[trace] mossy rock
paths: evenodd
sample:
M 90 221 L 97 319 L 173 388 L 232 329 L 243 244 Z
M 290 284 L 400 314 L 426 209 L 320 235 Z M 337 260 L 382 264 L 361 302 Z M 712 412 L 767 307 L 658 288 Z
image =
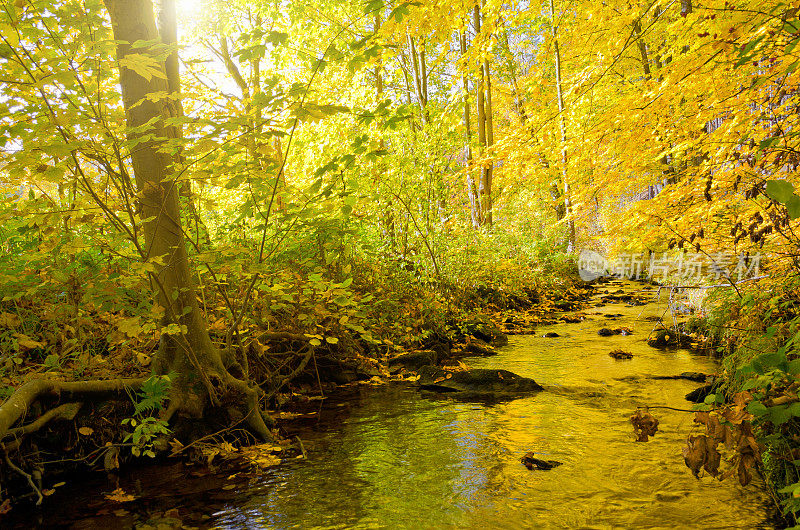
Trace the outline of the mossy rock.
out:
M 393 358 L 388 361 L 389 367 L 400 366 L 412 370 L 417 370 L 422 367 L 428 365 L 433 365 L 437 364 L 439 357 L 436 351 L 432 350 L 422 350 L 420 351 L 402 354 Z
M 431 366 L 425 366 L 420 371 L 420 377 L 419 384 L 422 389 L 444 393 L 458 394 L 462 396 L 487 399 L 495 398 L 499 399 L 518 396 L 543 390 L 542 386 L 532 379 L 520 376 L 509 371 L 500 369 L 472 369 L 464 371 L 451 371 Z
M 694 339 L 690 336 L 672 330 L 660 329 L 655 332 L 648 340 L 648 345 L 655 348 L 662 349 L 673 347 L 690 347 L 692 342 Z

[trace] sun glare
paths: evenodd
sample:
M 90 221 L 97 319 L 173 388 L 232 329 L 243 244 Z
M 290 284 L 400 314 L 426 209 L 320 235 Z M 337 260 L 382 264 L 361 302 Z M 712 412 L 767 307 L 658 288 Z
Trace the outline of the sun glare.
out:
M 179 26 L 193 23 L 198 19 L 202 12 L 204 2 L 201 0 L 176 0 L 176 12 Z

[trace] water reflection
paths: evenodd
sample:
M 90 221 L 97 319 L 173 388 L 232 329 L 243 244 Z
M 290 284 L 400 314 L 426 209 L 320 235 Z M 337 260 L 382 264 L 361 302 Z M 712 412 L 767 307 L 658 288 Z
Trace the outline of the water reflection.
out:
M 484 405 L 425 396 L 410 388 L 365 389 L 353 396 L 346 416 L 339 407 L 324 407 L 318 427 L 300 432 L 311 448 L 309 462 L 279 468 L 215 516 L 212 522 L 222 527 L 339 528 L 767 528 L 765 498 L 757 484 L 742 488 L 734 481 L 719 482 L 708 476 L 697 481 L 684 466 L 680 450 L 693 422 L 690 414 L 658 409 L 661 430 L 651 442 L 636 444 L 628 418 L 638 405 L 666 405 L 689 408 L 682 396 L 698 385 L 684 380 L 654 381 L 641 375 L 672 375 L 685 371 L 714 371 L 714 361 L 682 351 L 662 352 L 649 348 L 644 341 L 652 324 L 635 319 L 664 310 L 654 305 L 639 309 L 610 304 L 601 311 L 624 314 L 611 325 L 635 327 L 635 335 L 598 338 L 596 330 L 610 325 L 602 316 L 582 323 L 554 326 L 563 337 L 552 339 L 535 336 L 516 336 L 498 357 L 475 360 L 472 366 L 504 368 L 546 384 L 551 390 L 513 401 Z M 565 464 L 549 472 L 528 471 L 518 459 L 530 450 Z M 607 353 L 618 347 L 634 353 L 632 361 L 615 361 Z

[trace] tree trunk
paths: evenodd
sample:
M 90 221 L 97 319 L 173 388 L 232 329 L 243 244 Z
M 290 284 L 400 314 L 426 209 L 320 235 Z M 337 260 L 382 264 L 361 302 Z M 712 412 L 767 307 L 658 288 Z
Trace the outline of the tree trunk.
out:
M 395 230 L 394 208 L 392 199 L 388 198 L 380 219 L 380 227 L 383 238 L 388 241 L 390 254 L 395 254 L 397 250 Z M 375 71 L 376 98 L 378 105 L 382 102 L 384 95 L 384 86 L 382 72 L 382 60 L 379 58 Z M 380 160 L 375 170 L 375 179 L 376 183 L 382 181 L 385 176 L 386 170 L 386 165 Z M 374 21 L 374 33 L 377 34 L 382 26 L 382 17 L 380 11 L 375 14 Z M 379 150 L 386 150 L 386 142 L 381 134 L 379 141 Z
M 465 70 L 462 76 L 464 99 L 464 114 L 465 138 L 465 170 L 468 198 L 470 202 L 470 207 L 472 223 L 475 228 L 480 227 L 480 219 L 479 206 L 476 191 L 476 186 L 472 171 L 472 155 L 471 138 L 472 136 L 471 127 L 469 93 L 469 86 L 466 74 L 466 64 L 464 64 Z M 466 31 L 459 34 L 460 47 L 462 58 L 466 57 L 467 50 L 466 37 Z
M 641 24 L 639 19 L 635 19 L 632 26 L 633 31 L 633 35 L 637 42 L 637 46 L 639 50 L 644 74 L 646 80 L 651 79 L 651 72 L 647 49 L 646 43 L 644 42 L 642 34 Z
M 424 68 L 424 63 L 420 62 L 413 38 L 407 34 L 407 38 L 411 57 L 412 69 L 414 80 L 414 90 L 415 90 L 420 110 L 421 120 L 424 126 L 428 124 L 428 116 L 426 107 L 427 103 L 426 94 L 423 90 L 423 76 L 420 69 Z M 424 83 L 425 89 L 427 89 L 427 79 Z
M 190 179 L 185 179 L 180 182 L 179 188 L 181 197 L 185 206 L 189 209 L 189 213 L 194 225 L 195 245 L 199 247 L 201 239 L 206 248 L 211 244 L 209 233 L 198 211 L 194 201 Z M 162 42 L 169 46 L 177 46 L 177 19 L 175 0 L 160 0 L 159 21 L 159 32 Z M 185 116 L 180 95 L 180 75 L 177 47 L 166 57 L 164 65 L 169 93 L 177 98 L 171 101 L 175 105 L 176 116 L 181 117 Z M 172 124 L 173 133 L 176 138 L 182 137 L 182 128 L 180 124 Z M 185 167 L 185 161 L 182 152 L 178 151 L 177 160 L 181 167 Z
M 550 0 L 550 7 L 552 34 L 554 41 L 554 55 L 557 97 L 559 116 L 559 124 L 561 140 L 561 155 L 564 205 L 565 215 L 567 216 L 568 230 L 567 252 L 572 253 L 574 250 L 576 239 L 576 234 L 570 198 L 570 193 L 568 179 L 568 159 L 566 145 L 567 140 L 565 116 L 564 117 L 565 107 L 562 88 L 561 69 L 561 62 L 555 14 L 554 0 Z
M 179 201 L 173 173 L 176 157 L 158 150 L 175 138 L 176 130 L 165 125 L 164 120 L 177 114 L 177 108 L 168 100 L 146 99 L 149 95 L 168 92 L 168 87 L 163 66 L 146 78 L 128 66 L 141 55 L 156 55 L 150 48 L 133 48 L 130 44 L 139 41 L 152 41 L 158 38 L 151 0 L 105 0 L 112 24 L 117 47 L 121 87 L 127 125 L 131 129 L 142 128 L 149 122 L 148 130 L 129 133 L 130 139 L 141 141 L 130 154 L 138 193 L 138 212 L 143 221 L 145 246 L 142 250 L 144 260 L 152 265 L 151 282 L 156 294 L 156 303 L 164 309 L 164 327 L 160 347 L 153 364 L 154 373 L 175 372 L 166 419 L 178 412 L 200 419 L 208 404 L 219 406 L 225 393 L 231 395 L 243 407 L 249 427 L 265 440 L 271 437 L 259 410 L 256 391 L 227 371 L 236 364 L 230 354 L 224 356 L 211 342 L 204 317 L 200 312 L 188 259 L 181 222 Z
M 486 142 L 487 152 L 494 144 L 492 93 L 491 75 L 488 59 L 483 64 L 486 94 L 485 98 L 486 128 Z M 486 225 L 491 226 L 493 222 L 492 202 L 493 202 L 492 192 L 493 170 L 494 162 L 493 161 L 486 167 L 484 167 L 481 187 L 484 198 L 481 205 L 484 209 L 483 216 Z
M 486 131 L 486 113 L 484 83 L 484 72 L 483 65 L 480 65 L 478 79 L 476 83 L 477 114 L 478 130 L 478 141 L 480 148 L 481 169 L 478 192 L 479 220 L 479 225 L 482 226 L 486 223 L 485 213 L 487 209 L 486 204 L 487 198 L 485 194 L 487 190 L 484 188 L 485 176 L 485 170 L 482 159 L 485 154 L 485 147 L 487 142 Z M 473 24 L 475 29 L 476 35 L 480 34 L 481 24 L 481 20 L 480 7 L 476 4 L 473 8 Z

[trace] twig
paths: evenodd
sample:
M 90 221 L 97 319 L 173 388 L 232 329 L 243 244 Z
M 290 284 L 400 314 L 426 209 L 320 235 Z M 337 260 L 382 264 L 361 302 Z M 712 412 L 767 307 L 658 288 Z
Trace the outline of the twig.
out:
M 692 410 L 682 409 L 666 406 L 652 406 L 645 405 L 641 406 L 637 406 L 637 409 L 666 409 L 681 412 L 689 412 L 693 413 L 696 412 L 700 412 L 697 410 Z
M 295 435 L 294 438 L 296 441 L 298 445 L 304 460 L 308 459 L 307 458 L 307 453 L 302 442 L 302 441 L 299 436 Z

